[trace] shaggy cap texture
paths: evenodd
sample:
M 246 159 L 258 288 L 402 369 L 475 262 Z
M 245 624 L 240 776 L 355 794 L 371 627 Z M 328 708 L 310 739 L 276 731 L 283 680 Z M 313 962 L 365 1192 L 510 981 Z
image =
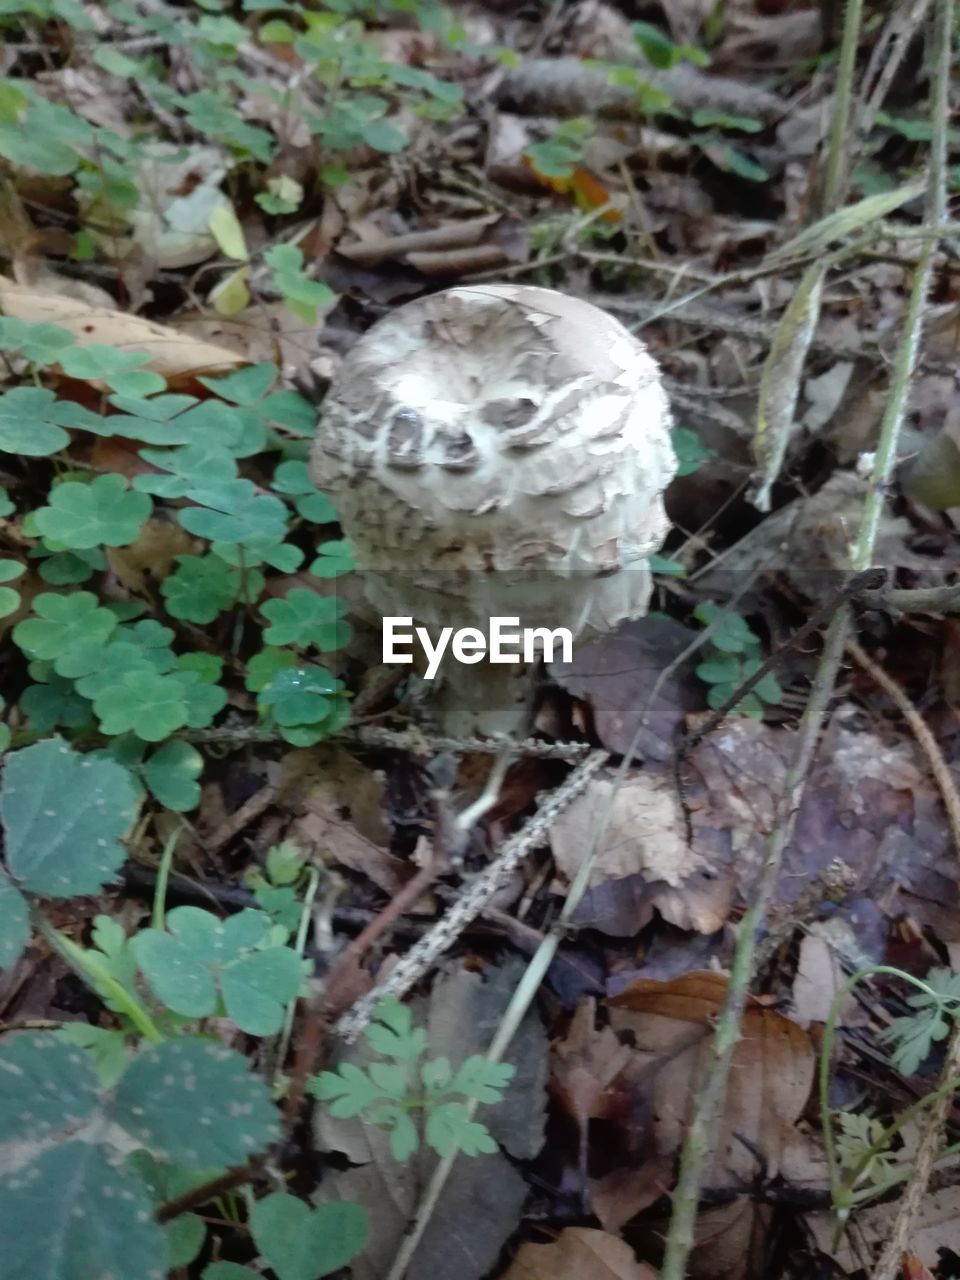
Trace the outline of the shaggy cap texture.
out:
M 402 306 L 368 330 L 347 356 L 323 406 L 311 461 L 313 481 L 332 498 L 355 553 L 367 600 L 378 614 L 408 616 L 422 626 L 486 627 L 490 616 L 519 617 L 521 626 L 603 631 L 645 612 L 651 588 L 647 557 L 659 547 L 668 527 L 661 495 L 677 469 L 669 437 L 670 415 L 658 368 L 641 343 L 617 321 L 592 305 L 555 291 L 509 283 L 453 288 Z

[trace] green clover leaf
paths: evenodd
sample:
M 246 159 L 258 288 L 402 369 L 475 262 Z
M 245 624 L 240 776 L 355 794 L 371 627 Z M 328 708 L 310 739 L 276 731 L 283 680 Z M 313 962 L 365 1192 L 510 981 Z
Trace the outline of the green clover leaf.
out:
M 166 914 L 167 931 L 152 929 L 142 930 L 133 941 L 138 963 L 155 996 L 167 1007 L 184 1017 L 201 1018 L 215 1014 L 221 997 L 227 1014 L 241 1030 L 253 1035 L 273 1035 L 280 1029 L 287 1003 L 296 997 L 304 975 L 300 957 L 290 948 L 270 944 L 272 924 L 267 914 L 247 908 L 223 921 L 201 908 L 179 907 Z
M 345 539 L 322 542 L 317 548 L 318 555 L 307 570 L 314 576 L 327 579 L 333 578 L 342 573 L 349 572 L 357 567 L 351 546 Z
M 711 602 L 704 602 L 697 606 L 694 615 L 697 620 L 708 626 L 720 619 L 716 628 L 711 634 L 710 639 L 716 648 L 726 653 L 749 653 L 759 648 L 759 639 L 740 615 L 725 610 Z
M 196 807 L 200 801 L 200 788 L 197 780 L 203 770 L 203 758 L 198 750 L 190 744 L 179 740 L 173 740 L 164 744 L 147 759 L 142 767 L 143 776 L 149 789 L 160 804 L 175 812 L 186 812 Z
M 175 557 L 178 567 L 164 579 L 160 589 L 165 601 L 166 610 L 172 617 L 195 623 L 208 624 L 234 603 L 238 596 L 241 584 L 241 576 L 238 570 L 230 568 L 218 555 L 197 556 L 185 554 Z
M 63 402 L 57 402 L 53 392 L 43 388 L 29 387 L 17 387 L 0 396 L 0 451 L 33 457 L 46 456 L 57 453 L 69 444 L 71 438 L 63 426 L 70 415 Z
M 269 647 L 248 659 L 245 686 L 249 691 L 259 693 L 270 685 L 278 673 L 286 669 L 298 666 L 298 657 L 292 650 L 273 647 Z
M 247 366 L 220 377 L 200 377 L 198 381 L 221 398 L 234 404 L 245 407 L 251 406 L 263 398 L 277 380 L 278 372 L 277 366 L 271 362 L 263 362 L 256 365 Z
M 334 707 L 333 698 L 344 690 L 344 684 L 325 669 L 317 666 L 280 669 L 260 695 L 260 701 L 271 708 L 277 723 L 282 726 L 315 725 L 327 719 Z
M 151 669 L 144 668 L 125 672 L 97 695 L 94 701 L 94 710 L 99 720 L 102 732 L 111 736 L 132 732 L 144 741 L 153 742 L 160 741 L 188 723 L 188 710 L 184 687 L 179 677 L 169 675 L 160 675 Z
M 84 380 L 104 380 L 116 393 L 137 397 L 144 397 L 165 389 L 165 380 L 158 374 L 140 369 L 150 358 L 146 352 L 119 351 L 116 347 L 93 343 L 83 346 L 75 345 L 65 349 L 59 359 L 60 366 L 68 376 Z
M 152 503 L 147 495 L 128 489 L 124 476 L 117 474 L 99 475 L 90 485 L 69 481 L 54 487 L 49 496 L 49 505 L 38 509 L 34 514 L 36 526 L 43 536 L 61 543 L 64 547 L 83 550 L 102 545 L 114 547 L 128 545 L 135 541 L 150 514 Z
M 181 525 L 189 532 L 212 541 L 244 543 L 265 539 L 282 541 L 286 531 L 286 508 L 281 500 L 271 495 L 260 493 L 248 479 L 209 482 L 190 488 L 185 496 L 191 501 L 201 505 L 184 508 L 178 515 Z
M 261 612 L 272 625 L 263 632 L 267 644 L 280 646 L 292 645 L 301 649 L 313 645 L 325 653 L 344 646 L 349 640 L 351 632 L 348 624 L 342 620 L 347 610 L 346 602 L 335 596 L 322 596 L 303 588 L 292 588 L 285 598 L 267 601 L 261 607 Z
M 0 618 L 7 616 L 19 608 L 21 601 L 20 593 L 13 588 L 0 586 Z M 25 572 L 26 565 L 19 561 L 8 559 L 0 559 L 0 582 L 13 581 Z
M 138 491 L 169 499 L 184 496 L 191 488 L 210 479 L 229 480 L 237 477 L 237 465 L 233 454 L 220 442 L 203 440 L 198 442 L 167 449 L 145 447 L 140 450 L 140 455 L 145 461 L 171 474 L 163 475 L 147 474 L 134 477 L 134 488 Z
M 34 598 L 33 611 L 38 616 L 26 619 L 14 628 L 13 637 L 18 646 L 32 657 L 44 659 L 56 659 L 67 652 L 73 645 L 91 641 L 105 643 L 117 627 L 117 616 L 110 610 L 100 607 L 98 597 L 89 592 L 75 592 L 68 596 L 52 593 L 41 593 Z

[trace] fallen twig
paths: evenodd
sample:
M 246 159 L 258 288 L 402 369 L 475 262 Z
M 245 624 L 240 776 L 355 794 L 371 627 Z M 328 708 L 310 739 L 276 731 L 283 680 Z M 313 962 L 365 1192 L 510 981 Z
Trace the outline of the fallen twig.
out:
M 742 1016 L 754 970 L 755 948 L 780 871 L 784 851 L 790 839 L 821 730 L 833 692 L 848 635 L 851 605 L 843 603 L 831 622 L 808 704 L 798 732 L 797 745 L 754 892 L 739 928 L 729 983 L 710 1049 L 694 1093 L 692 1114 L 683 1148 L 660 1280 L 684 1280 L 693 1243 L 702 1176 L 712 1148 L 717 1116 L 722 1112 L 734 1047 L 739 1039 Z M 893 468 L 909 390 L 916 361 L 936 241 L 923 242 L 891 378 L 891 383 L 858 539 L 851 559 L 854 573 L 871 566 L 886 490 Z M 943 106 L 949 67 L 948 20 L 942 14 L 950 0 L 938 0 L 937 87 L 932 115 L 934 136 L 928 184 L 928 220 L 934 227 L 943 224 L 945 209 L 945 134 L 947 114 Z M 844 40 L 855 39 L 848 8 Z
M 542 843 L 552 824 L 584 788 L 608 758 L 605 751 L 594 751 L 574 769 L 561 786 L 545 797 L 538 811 L 521 830 L 504 842 L 497 854 L 495 861 L 468 884 L 464 893 L 428 934 L 412 947 L 377 987 L 357 1002 L 337 1023 L 336 1030 L 348 1041 L 354 1040 L 370 1022 L 375 1006 L 386 996 L 402 996 L 429 970 L 440 956 L 455 943 L 465 927 L 480 914 L 527 854 Z

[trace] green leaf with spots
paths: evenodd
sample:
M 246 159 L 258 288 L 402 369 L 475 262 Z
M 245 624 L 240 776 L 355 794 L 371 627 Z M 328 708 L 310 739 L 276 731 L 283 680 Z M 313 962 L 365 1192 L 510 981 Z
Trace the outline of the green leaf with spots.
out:
M 279 1138 L 279 1118 L 266 1084 L 251 1072 L 248 1061 L 240 1054 L 208 1040 L 195 1037 L 179 1037 L 141 1051 L 128 1068 L 118 1086 L 112 1111 L 114 1118 L 160 1159 L 170 1159 L 189 1168 L 240 1165 Z
M 9 1280 L 74 1280 L 78 1277 L 114 1276 L 129 1280 L 149 1280 L 167 1271 L 167 1252 L 164 1231 L 154 1220 L 151 1202 L 141 1183 L 111 1162 L 103 1148 L 85 1141 L 68 1141 L 44 1152 L 33 1161 L 0 1179 L 0 1220 L 17 1224 L 17 1229 L 6 1233 L 2 1271 Z
M 187 742 L 173 740 L 163 745 L 146 760 L 142 767 L 143 776 L 150 791 L 160 804 L 175 812 L 186 812 L 196 807 L 200 801 L 200 790 L 198 779 L 203 769 L 203 757 L 197 749 Z
M 267 601 L 261 607 L 261 611 L 271 624 L 264 632 L 264 639 L 271 645 L 304 648 L 314 645 L 324 653 L 343 647 L 349 640 L 351 632 L 348 624 L 342 620 L 347 611 L 346 601 L 334 596 L 322 596 L 303 588 L 292 588 L 285 598 Z
M 127 854 L 119 842 L 132 827 L 139 803 L 136 785 L 128 770 L 115 762 L 74 752 L 62 739 L 54 736 L 6 756 L 0 788 L 0 814 L 6 833 L 6 863 L 11 876 L 27 891 L 61 899 L 100 891 L 124 861 Z
M 37 616 L 26 619 L 14 628 L 13 635 L 15 643 L 31 657 L 45 659 L 56 659 L 75 645 L 91 641 L 103 643 L 112 635 L 117 626 L 116 616 L 111 610 L 100 607 L 98 597 L 88 592 L 75 592 L 69 595 L 42 592 L 33 599 L 33 610 Z
M 222 922 L 214 915 L 199 908 L 181 907 L 167 913 L 167 931 L 154 929 L 141 930 L 134 942 L 138 963 L 156 998 L 177 1014 L 195 1019 L 215 1014 L 221 997 L 228 1016 L 245 1032 L 255 1035 L 273 1035 L 281 1028 L 286 1005 L 297 995 L 303 975 L 301 960 L 291 948 L 269 945 L 271 921 L 264 913 L 247 908 Z
M 26 900 L 6 874 L 0 870 L 0 971 L 6 970 L 18 960 L 29 940 L 30 934 L 29 907 Z
M 65 547 L 82 550 L 102 545 L 114 547 L 127 545 L 135 541 L 150 514 L 152 503 L 147 495 L 129 489 L 123 476 L 113 473 L 99 476 L 90 485 L 68 481 L 56 486 L 49 495 L 49 505 L 38 509 L 34 514 L 36 526 L 44 537 L 55 540 Z
M 92 1114 L 98 1103 L 98 1084 L 93 1064 L 85 1054 L 56 1036 L 47 1033 L 21 1035 L 5 1040 L 0 1047 L 0 1142 L 45 1139 L 72 1125 L 78 1124 Z

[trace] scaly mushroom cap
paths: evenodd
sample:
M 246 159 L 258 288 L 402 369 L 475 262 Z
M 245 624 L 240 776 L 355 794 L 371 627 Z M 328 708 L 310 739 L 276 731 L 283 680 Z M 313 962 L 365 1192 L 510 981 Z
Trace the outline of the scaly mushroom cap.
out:
M 669 439 L 669 409 L 656 365 L 637 338 L 599 308 L 555 291 L 507 283 L 453 288 L 402 306 L 373 326 L 348 354 L 324 404 L 310 463 L 314 482 L 333 499 L 346 535 L 354 547 L 367 598 L 382 615 L 412 615 L 418 625 L 480 626 L 491 616 L 520 616 L 522 625 L 604 630 L 645 612 L 650 590 L 647 556 L 659 547 L 667 527 L 661 496 L 677 467 Z

